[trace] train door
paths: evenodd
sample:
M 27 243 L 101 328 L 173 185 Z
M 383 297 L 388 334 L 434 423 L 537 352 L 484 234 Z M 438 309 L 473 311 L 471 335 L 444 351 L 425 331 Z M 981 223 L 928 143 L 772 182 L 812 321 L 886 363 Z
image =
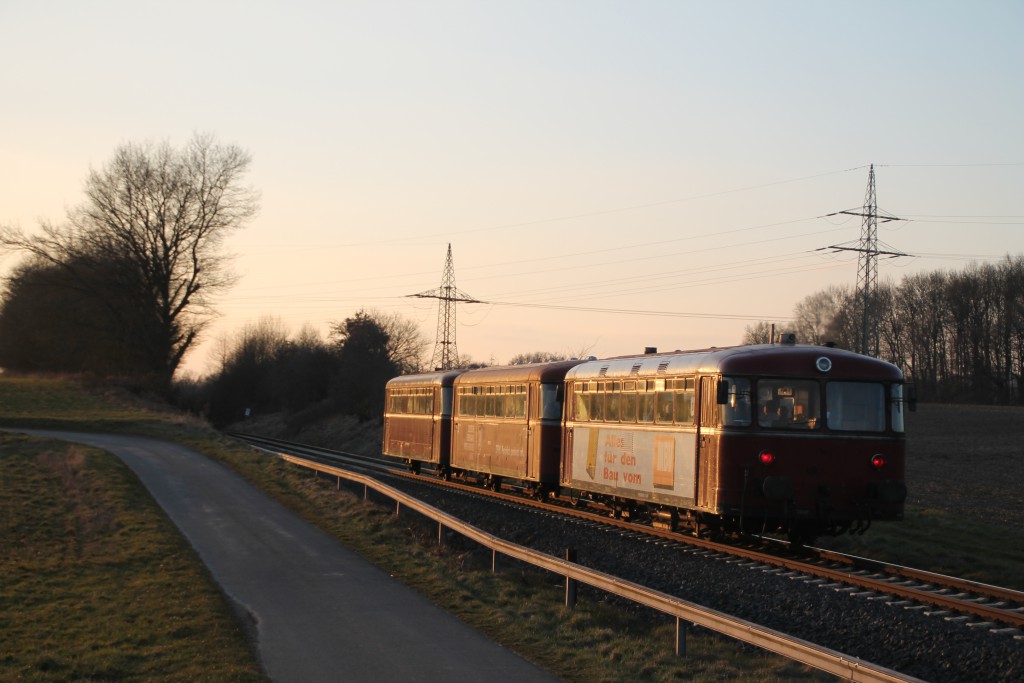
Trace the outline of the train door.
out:
M 718 378 L 714 376 L 700 376 L 699 403 L 700 408 L 697 433 L 697 491 L 696 506 L 703 509 L 716 510 L 718 503 L 718 445 L 719 407 L 717 401 L 717 390 Z
M 539 465 L 539 455 L 542 451 L 542 428 L 541 424 L 542 410 L 542 392 L 538 390 L 541 386 L 530 381 L 526 386 L 527 397 L 526 412 L 526 445 L 527 451 L 526 464 L 527 468 L 526 477 L 531 480 L 535 480 L 540 476 Z

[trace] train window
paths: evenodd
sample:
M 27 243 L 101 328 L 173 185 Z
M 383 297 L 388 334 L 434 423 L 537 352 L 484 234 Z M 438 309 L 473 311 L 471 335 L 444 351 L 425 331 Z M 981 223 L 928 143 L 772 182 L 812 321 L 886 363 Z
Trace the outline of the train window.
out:
M 600 391 L 595 391 L 595 393 L 590 394 L 591 398 L 590 409 L 591 407 L 591 420 L 596 421 L 602 421 L 605 419 L 604 404 L 605 394 Z
M 403 388 L 391 390 L 387 396 L 388 411 L 395 413 L 410 415 L 429 415 L 433 413 L 434 407 L 434 392 L 432 387 L 425 387 L 421 388 Z
M 774 379 L 760 379 L 757 384 L 758 426 L 767 428 L 797 430 L 816 429 L 820 427 L 820 399 L 818 382 L 809 380 Z
M 562 404 L 558 397 L 558 384 L 550 383 L 541 383 L 541 418 L 545 420 L 561 420 Z M 523 396 L 525 401 L 525 392 Z
M 637 418 L 638 422 L 645 423 L 653 423 L 655 411 L 655 394 L 651 392 L 637 394 L 638 403 Z
M 828 382 L 826 387 L 827 421 L 830 429 L 845 431 L 861 431 L 880 432 L 885 430 L 885 390 L 883 384 L 863 382 L 836 382 Z
M 638 396 L 635 392 L 623 393 L 621 399 L 621 421 L 627 423 L 632 423 L 636 421 L 637 417 L 637 412 Z
M 517 393 L 512 396 L 513 408 L 513 417 L 522 418 L 526 417 L 526 402 L 527 396 L 525 391 L 517 391 Z
M 900 433 L 904 432 L 904 412 L 903 385 L 895 384 L 891 386 L 892 408 L 892 426 L 893 430 Z
M 620 420 L 621 394 L 613 390 L 607 393 L 605 397 L 605 421 L 612 422 L 617 422 Z
M 674 394 L 671 392 L 660 391 L 655 393 L 655 421 L 661 424 L 673 422 L 674 412 Z
M 681 378 L 674 381 L 675 389 L 675 412 L 674 419 L 677 424 L 692 424 L 694 420 L 694 407 L 695 399 L 694 378 Z
M 583 384 L 576 384 L 574 388 L 574 404 L 575 408 L 574 419 L 580 421 L 586 421 L 590 419 L 589 400 L 590 395 L 582 392 Z
M 494 417 L 497 413 L 496 397 L 490 392 L 484 396 L 484 416 L 490 417 Z
M 728 397 L 726 403 L 721 406 L 722 412 L 721 419 L 723 424 L 727 426 L 749 426 L 751 422 L 751 403 L 750 382 L 748 378 L 734 377 L 727 377 L 722 380 L 728 383 Z
M 453 391 L 451 387 L 442 387 L 441 392 L 441 401 L 442 403 L 441 414 L 445 416 L 449 416 L 452 414 L 453 400 Z

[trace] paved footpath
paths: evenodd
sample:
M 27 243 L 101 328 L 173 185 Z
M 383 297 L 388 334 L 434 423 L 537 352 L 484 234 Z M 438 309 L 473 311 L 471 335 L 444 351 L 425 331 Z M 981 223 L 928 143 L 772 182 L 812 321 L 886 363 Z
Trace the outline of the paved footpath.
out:
M 131 436 L 19 430 L 96 446 L 117 455 L 133 470 L 167 514 L 189 540 L 226 593 L 252 615 L 258 634 L 258 649 L 265 669 L 273 681 L 312 683 L 323 681 L 447 683 L 451 682 L 524 683 L 558 679 L 485 637 L 344 547 L 270 498 L 226 467 L 194 451 L 175 444 Z

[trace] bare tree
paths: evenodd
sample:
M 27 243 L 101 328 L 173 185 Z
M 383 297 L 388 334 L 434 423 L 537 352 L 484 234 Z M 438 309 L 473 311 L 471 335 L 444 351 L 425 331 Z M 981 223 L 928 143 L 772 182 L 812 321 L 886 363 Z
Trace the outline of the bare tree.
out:
M 771 343 L 772 327 L 771 323 L 764 321 L 759 321 L 757 324 L 745 326 L 744 336 L 741 342 L 742 345 L 764 344 Z
M 542 351 L 536 351 L 532 352 L 518 354 L 510 359 L 509 365 L 537 363 L 545 363 L 557 361 L 568 360 L 569 356 L 557 353 Z
M 119 146 L 105 168 L 89 171 L 85 186 L 86 202 L 69 212 L 66 224 L 42 224 L 40 233 L 27 236 L 15 228 L 0 229 L 0 246 L 25 251 L 68 272 L 95 300 L 106 306 L 119 331 L 146 361 L 148 380 L 166 388 L 186 352 L 193 346 L 212 313 L 212 296 L 233 284 L 222 249 L 224 238 L 257 213 L 258 193 L 241 183 L 251 163 L 250 155 L 234 145 L 217 145 L 211 135 L 198 134 L 180 150 L 166 143 Z
M 831 323 L 841 308 L 849 293 L 844 287 L 830 286 L 825 290 L 809 295 L 797 304 L 794 310 L 795 321 L 795 331 L 800 342 L 819 345 L 829 341 L 835 341 L 828 337 Z
M 421 331 L 415 321 L 404 317 L 399 313 L 385 314 L 375 311 L 370 311 L 370 315 L 377 321 L 388 335 L 388 356 L 400 374 L 408 374 L 422 371 L 426 365 L 425 354 L 430 342 L 423 338 Z

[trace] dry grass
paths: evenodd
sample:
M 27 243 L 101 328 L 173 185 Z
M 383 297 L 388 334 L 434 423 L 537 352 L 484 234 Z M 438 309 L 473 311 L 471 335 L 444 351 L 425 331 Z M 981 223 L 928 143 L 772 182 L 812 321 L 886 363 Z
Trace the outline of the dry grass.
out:
M 0 643 L 0 681 L 176 680 L 265 680 L 225 599 L 190 546 L 181 537 L 132 474 L 119 460 L 109 454 L 65 443 L 0 433 L 0 577 Z

